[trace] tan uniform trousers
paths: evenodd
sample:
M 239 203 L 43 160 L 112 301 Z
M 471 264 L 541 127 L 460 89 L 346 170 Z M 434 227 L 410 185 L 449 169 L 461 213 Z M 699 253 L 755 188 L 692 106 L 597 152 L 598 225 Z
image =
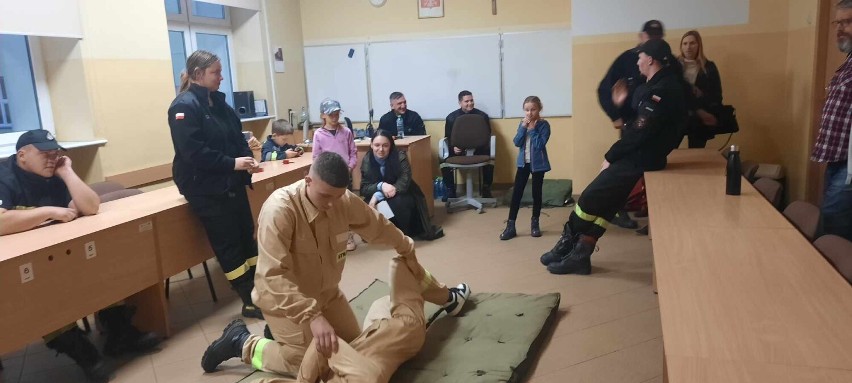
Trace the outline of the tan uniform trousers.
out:
M 340 342 L 339 351 L 327 359 L 317 352 L 313 344 L 309 347 L 299 374 L 299 382 L 315 383 L 320 379 L 326 382 L 371 383 L 386 383 L 401 364 L 419 352 L 425 340 L 426 324 L 423 307 L 424 300 L 440 305 L 446 304 L 449 296 L 447 287 L 434 279 L 417 261 L 416 257 L 412 254 L 405 256 L 399 256 L 392 259 L 389 266 L 391 295 L 373 303 L 365 321 L 365 328 L 362 334 L 348 344 Z
M 445 304 L 449 297 L 449 291 L 445 285 L 439 282 L 417 262 L 416 258 L 412 255 L 398 256 L 391 260 L 390 267 L 391 295 L 377 300 L 373 303 L 364 322 L 365 328 L 358 337 L 348 343 L 340 336 L 338 352 L 327 358 L 318 353 L 314 341 L 308 347 L 296 381 L 304 383 L 315 383 L 320 380 L 330 383 L 386 383 L 401 364 L 419 352 L 425 340 L 426 320 L 423 307 L 424 300 L 439 305 Z M 260 379 L 260 383 L 275 383 L 294 382 L 291 378 Z
M 275 340 L 269 340 L 260 335 L 251 335 L 243 346 L 242 355 L 243 362 L 251 365 L 258 370 L 293 376 L 298 372 L 307 348 L 313 339 L 309 321 L 299 324 L 285 318 L 264 311 L 264 316 Z M 356 318 L 344 294 L 339 289 L 318 300 L 321 312 L 332 326 L 339 337 L 348 341 L 354 340 L 360 332 Z

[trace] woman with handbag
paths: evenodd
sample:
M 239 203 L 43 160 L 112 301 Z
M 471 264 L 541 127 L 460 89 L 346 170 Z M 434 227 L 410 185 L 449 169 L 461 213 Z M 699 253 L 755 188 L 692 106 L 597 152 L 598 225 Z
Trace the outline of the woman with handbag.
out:
M 682 65 L 684 78 L 692 87 L 693 98 L 690 103 L 690 117 L 687 129 L 683 136 L 688 136 L 688 148 L 705 148 L 707 140 L 713 138 L 719 124 L 718 115 L 722 106 L 722 90 L 720 77 L 718 69 L 714 63 L 705 57 L 701 36 L 696 30 L 690 30 L 683 35 L 680 46 L 681 52 L 677 59 Z

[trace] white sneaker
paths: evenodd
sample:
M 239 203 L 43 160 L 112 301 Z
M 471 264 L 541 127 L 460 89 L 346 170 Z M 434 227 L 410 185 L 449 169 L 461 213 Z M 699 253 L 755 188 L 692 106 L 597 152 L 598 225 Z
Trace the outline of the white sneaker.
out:
M 449 288 L 451 294 L 449 301 L 442 306 L 450 316 L 458 316 L 471 293 L 469 286 L 464 283 L 462 283 L 454 287 Z

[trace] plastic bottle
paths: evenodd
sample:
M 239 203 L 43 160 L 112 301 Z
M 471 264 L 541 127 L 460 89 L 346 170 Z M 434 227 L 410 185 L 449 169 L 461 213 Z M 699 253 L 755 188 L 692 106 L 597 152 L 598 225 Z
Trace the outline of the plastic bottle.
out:
M 397 132 L 397 139 L 401 139 L 404 138 L 404 126 L 402 118 L 402 116 L 397 116 L 396 124 Z
M 731 145 L 728 155 L 726 182 L 726 195 L 740 195 L 741 191 L 741 184 L 742 174 L 739 147 L 736 145 Z

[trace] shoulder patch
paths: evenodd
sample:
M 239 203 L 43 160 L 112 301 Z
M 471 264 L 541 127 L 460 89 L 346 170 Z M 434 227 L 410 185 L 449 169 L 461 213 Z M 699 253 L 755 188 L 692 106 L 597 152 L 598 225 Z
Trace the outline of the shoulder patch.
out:
M 651 99 L 655 102 L 660 102 L 662 98 L 657 95 L 652 95 Z

